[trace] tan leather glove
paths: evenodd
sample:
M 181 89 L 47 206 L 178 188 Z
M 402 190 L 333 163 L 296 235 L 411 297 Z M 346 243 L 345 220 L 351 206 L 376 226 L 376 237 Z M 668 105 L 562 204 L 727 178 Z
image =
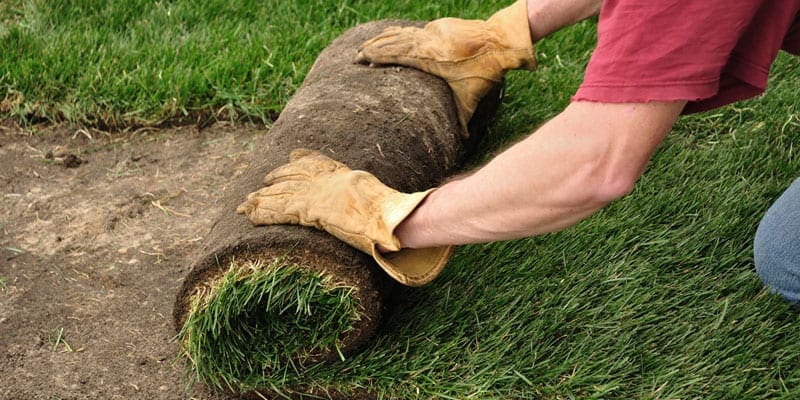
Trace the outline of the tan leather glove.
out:
M 528 20 L 526 0 L 518 0 L 512 5 L 495 13 L 487 21 L 444 18 L 430 22 L 424 28 L 408 27 L 389 27 L 380 35 L 364 43 L 356 58 L 356 62 L 375 64 L 397 64 L 416 68 L 440 77 L 446 80 L 454 93 L 457 105 L 460 122 L 465 129 L 480 99 L 511 69 L 535 69 L 536 65 Z
M 256 225 L 275 224 L 298 224 L 324 230 L 352 246 L 372 256 L 379 265 L 393 278 L 403 284 L 411 286 L 421 286 L 437 277 L 448 261 L 452 248 L 446 247 L 423 249 L 401 249 L 401 242 L 393 235 L 394 230 L 424 199 L 430 191 L 408 194 L 397 191 L 383 184 L 374 176 L 364 171 L 352 170 L 345 165 L 312 150 L 299 149 L 291 152 L 289 163 L 279 167 L 267 174 L 264 180 L 266 187 L 250 194 L 245 202 L 237 208 L 237 213 L 244 214 Z M 378 245 L 392 253 L 382 254 L 378 250 Z

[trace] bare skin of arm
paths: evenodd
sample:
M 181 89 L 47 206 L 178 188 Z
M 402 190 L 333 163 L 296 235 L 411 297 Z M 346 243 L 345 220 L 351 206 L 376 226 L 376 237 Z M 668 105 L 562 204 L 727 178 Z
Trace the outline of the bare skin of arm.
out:
M 532 135 L 500 155 L 487 165 L 472 174 L 450 182 L 434 191 L 394 232 L 404 247 L 417 248 L 491 241 L 524 237 L 562 229 L 590 215 L 615 198 L 625 194 L 642 171 L 650 156 L 674 122 L 684 103 L 618 104 L 574 103 Z M 535 42 L 562 28 L 598 14 L 602 4 L 602 0 L 527 0 L 525 6 L 530 33 L 531 42 Z M 443 35 L 434 47 L 458 49 L 462 45 L 457 35 Z M 384 40 L 384 46 L 402 43 L 417 44 L 412 38 Z M 380 60 L 391 63 L 401 61 L 390 56 L 396 53 L 389 50 L 382 53 L 391 55 Z M 454 22 L 449 30 L 471 29 L 471 25 L 460 25 Z M 418 44 L 420 51 L 434 44 Z M 441 55 L 435 52 L 426 56 L 435 59 Z M 624 117 L 618 117 L 616 113 L 625 113 Z M 446 18 L 441 24 L 451 23 Z M 476 29 L 485 29 L 480 24 Z
M 674 124 L 685 104 L 681 102 L 620 103 L 573 102 L 565 110 L 522 141 L 503 152 L 483 167 L 471 174 L 447 183 L 434 191 L 394 232 L 404 247 L 419 248 L 455 244 L 477 243 L 526 237 L 560 230 L 570 226 L 591 215 L 612 201 L 629 193 L 656 149 Z
M 559 0 L 527 0 L 527 4 L 528 20 L 537 22 L 531 24 L 531 38 L 534 43 L 552 33 L 590 17 L 598 15 L 602 4 L 602 0 L 573 0 L 569 1 Z

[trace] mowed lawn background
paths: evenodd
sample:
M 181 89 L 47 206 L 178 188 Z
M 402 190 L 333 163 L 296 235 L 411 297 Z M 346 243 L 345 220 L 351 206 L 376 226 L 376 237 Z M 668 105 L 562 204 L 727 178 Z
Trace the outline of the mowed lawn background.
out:
M 410 399 L 693 399 L 800 399 L 800 314 L 761 287 L 753 265 L 752 241 L 759 220 L 774 199 L 800 174 L 800 60 L 781 53 L 764 97 L 681 119 L 655 157 L 632 194 L 576 226 L 559 233 L 523 240 L 461 247 L 443 275 L 428 286 L 403 292 L 404 300 L 374 343 L 359 355 L 337 364 L 315 368 L 304 379 L 310 384 L 371 388 L 385 398 Z M 297 89 L 320 49 L 351 26 L 377 18 L 429 19 L 447 16 L 483 19 L 509 2 L 425 1 L 268 1 L 228 0 L 196 1 L 6 0 L 0 4 L 0 118 L 26 124 L 53 122 L 116 129 L 181 122 L 222 120 L 270 122 Z M 537 44 L 539 71 L 509 73 L 506 100 L 472 164 L 476 165 L 560 111 L 577 88 L 595 40 L 596 23 L 587 20 Z

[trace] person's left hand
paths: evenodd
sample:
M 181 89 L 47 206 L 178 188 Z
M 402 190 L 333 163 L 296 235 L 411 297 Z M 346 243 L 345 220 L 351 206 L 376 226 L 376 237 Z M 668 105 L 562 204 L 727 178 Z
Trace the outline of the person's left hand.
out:
M 356 57 L 356 62 L 374 64 L 396 64 L 416 68 L 442 78 L 448 83 L 454 93 L 460 122 L 465 129 L 481 98 L 502 79 L 507 71 L 513 69 L 535 69 L 536 63 L 532 44 L 525 0 L 517 0 L 514 4 L 497 12 L 487 20 L 467 20 L 455 18 L 444 18 L 432 21 L 423 28 L 409 27 L 389 27 L 382 33 L 364 43 Z

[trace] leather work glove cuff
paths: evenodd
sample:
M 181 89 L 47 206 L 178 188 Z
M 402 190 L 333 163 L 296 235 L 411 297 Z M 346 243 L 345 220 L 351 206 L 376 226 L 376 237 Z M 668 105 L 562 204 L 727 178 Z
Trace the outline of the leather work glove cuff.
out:
M 398 282 L 408 286 L 421 286 L 431 281 L 439 275 L 446 265 L 453 251 L 453 246 L 446 246 L 420 249 L 402 248 L 398 239 L 392 234 L 396 248 L 390 250 L 398 250 L 388 253 L 381 253 L 377 248 L 377 244 L 373 244 L 371 252 L 372 257 L 385 272 Z M 397 226 L 409 216 L 424 200 L 434 189 L 411 194 L 398 193 L 388 196 L 383 205 L 384 210 L 382 214 L 389 232 L 393 233 Z

